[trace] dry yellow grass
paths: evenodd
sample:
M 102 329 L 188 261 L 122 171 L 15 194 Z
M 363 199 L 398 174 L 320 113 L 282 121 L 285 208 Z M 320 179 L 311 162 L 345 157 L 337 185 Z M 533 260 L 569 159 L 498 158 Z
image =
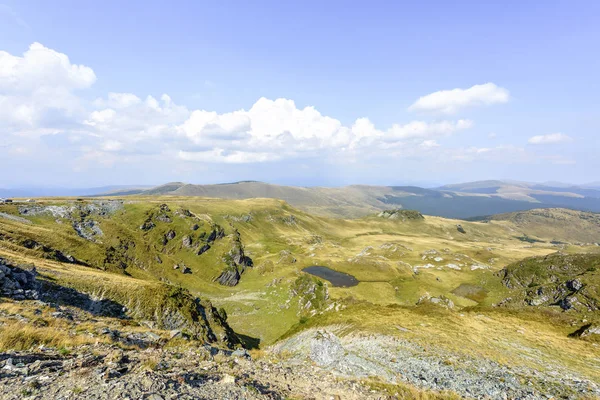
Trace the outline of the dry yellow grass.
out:
M 37 347 L 41 345 L 60 348 L 69 348 L 83 344 L 96 343 L 99 339 L 78 335 L 71 335 L 66 330 L 59 328 L 50 326 L 46 327 L 36 327 L 27 323 L 18 322 L 14 323 L 5 323 L 0 330 L 0 350 L 4 351 L 9 350 L 29 350 Z

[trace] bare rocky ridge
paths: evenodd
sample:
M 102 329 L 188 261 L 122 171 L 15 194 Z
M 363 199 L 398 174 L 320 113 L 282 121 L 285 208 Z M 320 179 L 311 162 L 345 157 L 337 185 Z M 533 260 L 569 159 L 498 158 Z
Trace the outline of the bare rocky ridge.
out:
M 554 365 L 542 372 L 525 368 L 509 368 L 489 360 L 478 358 L 459 357 L 455 354 L 447 354 L 439 348 L 435 354 L 427 353 L 418 345 L 409 341 L 383 335 L 336 335 L 345 328 L 333 326 L 325 329 L 309 329 L 277 344 L 273 347 L 272 352 L 291 355 L 290 363 L 311 361 L 324 369 L 342 377 L 363 378 L 374 376 L 391 383 L 403 382 L 438 391 L 449 390 L 467 398 L 488 399 L 526 399 L 571 398 L 582 396 L 600 396 L 600 386 L 590 381 L 574 376 Z

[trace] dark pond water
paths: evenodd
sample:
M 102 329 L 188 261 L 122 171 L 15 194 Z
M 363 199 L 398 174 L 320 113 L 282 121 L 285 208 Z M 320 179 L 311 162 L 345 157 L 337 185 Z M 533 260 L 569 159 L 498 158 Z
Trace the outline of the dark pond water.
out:
M 303 271 L 313 275 L 329 281 L 335 287 L 349 287 L 358 285 L 359 281 L 355 277 L 351 275 L 333 270 L 327 267 L 321 266 L 311 266 L 303 269 Z

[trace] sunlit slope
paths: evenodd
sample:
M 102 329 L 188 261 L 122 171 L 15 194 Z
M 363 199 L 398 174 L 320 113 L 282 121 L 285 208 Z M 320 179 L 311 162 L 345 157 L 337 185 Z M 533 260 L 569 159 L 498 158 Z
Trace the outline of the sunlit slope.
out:
M 500 301 L 507 295 L 507 289 L 494 273 L 509 263 L 531 256 L 548 254 L 560 250 L 568 252 L 591 251 L 598 247 L 566 244 L 580 242 L 582 228 L 590 237 L 600 230 L 598 223 L 590 220 L 578 229 L 554 230 L 555 222 L 541 220 L 529 226 L 506 218 L 469 222 L 428 216 L 416 219 L 396 219 L 376 214 L 353 220 L 319 217 L 297 209 L 280 200 L 270 199 L 229 200 L 180 196 L 136 196 L 118 202 L 114 198 L 99 200 L 50 199 L 2 206 L 0 211 L 13 217 L 0 216 L 0 252 L 18 253 L 29 258 L 59 260 L 65 255 L 72 256 L 78 268 L 98 269 L 148 282 L 161 282 L 182 287 L 201 297 L 207 297 L 227 311 L 230 323 L 236 330 L 270 343 L 302 318 L 302 299 L 290 289 L 305 266 L 322 265 L 354 275 L 360 282 L 356 287 L 344 288 L 327 287 L 332 302 L 349 298 L 379 304 L 413 305 L 424 296 L 446 296 L 458 306 L 490 305 Z M 224 271 L 239 272 L 239 283 L 226 287 L 217 281 Z M 580 222 L 582 213 L 568 212 L 565 218 Z M 251 258 L 252 266 L 240 265 L 241 256 Z M 59 215 L 65 208 L 71 211 L 66 215 Z

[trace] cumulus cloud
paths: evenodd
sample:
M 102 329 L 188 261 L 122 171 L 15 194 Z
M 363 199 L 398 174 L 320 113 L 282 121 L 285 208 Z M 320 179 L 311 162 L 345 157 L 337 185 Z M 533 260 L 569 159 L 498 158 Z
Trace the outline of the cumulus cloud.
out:
M 531 137 L 528 141 L 529 144 L 537 145 L 544 144 L 551 144 L 569 142 L 573 140 L 570 136 L 562 133 L 551 133 L 553 134 L 538 135 Z
M 509 93 L 507 89 L 498 86 L 493 83 L 486 83 L 479 85 L 475 85 L 467 89 L 456 88 L 451 90 L 444 90 L 435 92 L 421 97 L 409 107 L 408 111 L 419 112 L 427 112 L 447 114 L 455 114 L 464 109 L 479 106 L 485 106 L 509 102 Z
M 91 102 L 84 99 L 79 92 L 92 86 L 97 77 L 90 67 L 72 63 L 66 55 L 34 42 L 21 57 L 0 51 L 0 129 L 7 146 L 0 148 L 7 153 L 21 154 L 32 159 L 51 146 L 55 151 L 71 155 L 76 168 L 155 162 L 176 170 L 204 164 L 244 164 L 294 160 L 333 160 L 340 163 L 381 163 L 392 160 L 436 156 L 436 160 L 502 159 L 510 154 L 513 160 L 520 158 L 521 150 L 512 148 L 446 148 L 437 141 L 473 127 L 475 123 L 468 119 L 422 119 L 378 127 L 366 116 L 347 123 L 323 114 L 314 107 L 297 105 L 293 100 L 284 98 L 270 99 L 262 97 L 247 108 L 220 113 L 210 110 L 193 110 L 177 103 L 166 94 L 144 97 L 134 93 L 111 92 Z M 416 111 L 439 111 L 448 115 L 470 106 L 498 103 L 508 100 L 508 92 L 491 83 L 466 89 L 438 92 L 419 99 L 411 108 Z M 539 139 L 540 144 L 554 139 Z M 33 139 L 25 143 L 23 137 Z
M 42 124 L 46 127 L 61 123 L 63 115 L 71 115 L 82 110 L 81 100 L 74 94 L 75 91 L 88 88 L 96 81 L 96 76 L 93 70 L 87 66 L 72 64 L 66 55 L 48 48 L 39 43 L 33 43 L 22 57 L 12 55 L 4 51 L 0 51 L 0 126 L 5 125 L 23 127 L 30 127 Z

